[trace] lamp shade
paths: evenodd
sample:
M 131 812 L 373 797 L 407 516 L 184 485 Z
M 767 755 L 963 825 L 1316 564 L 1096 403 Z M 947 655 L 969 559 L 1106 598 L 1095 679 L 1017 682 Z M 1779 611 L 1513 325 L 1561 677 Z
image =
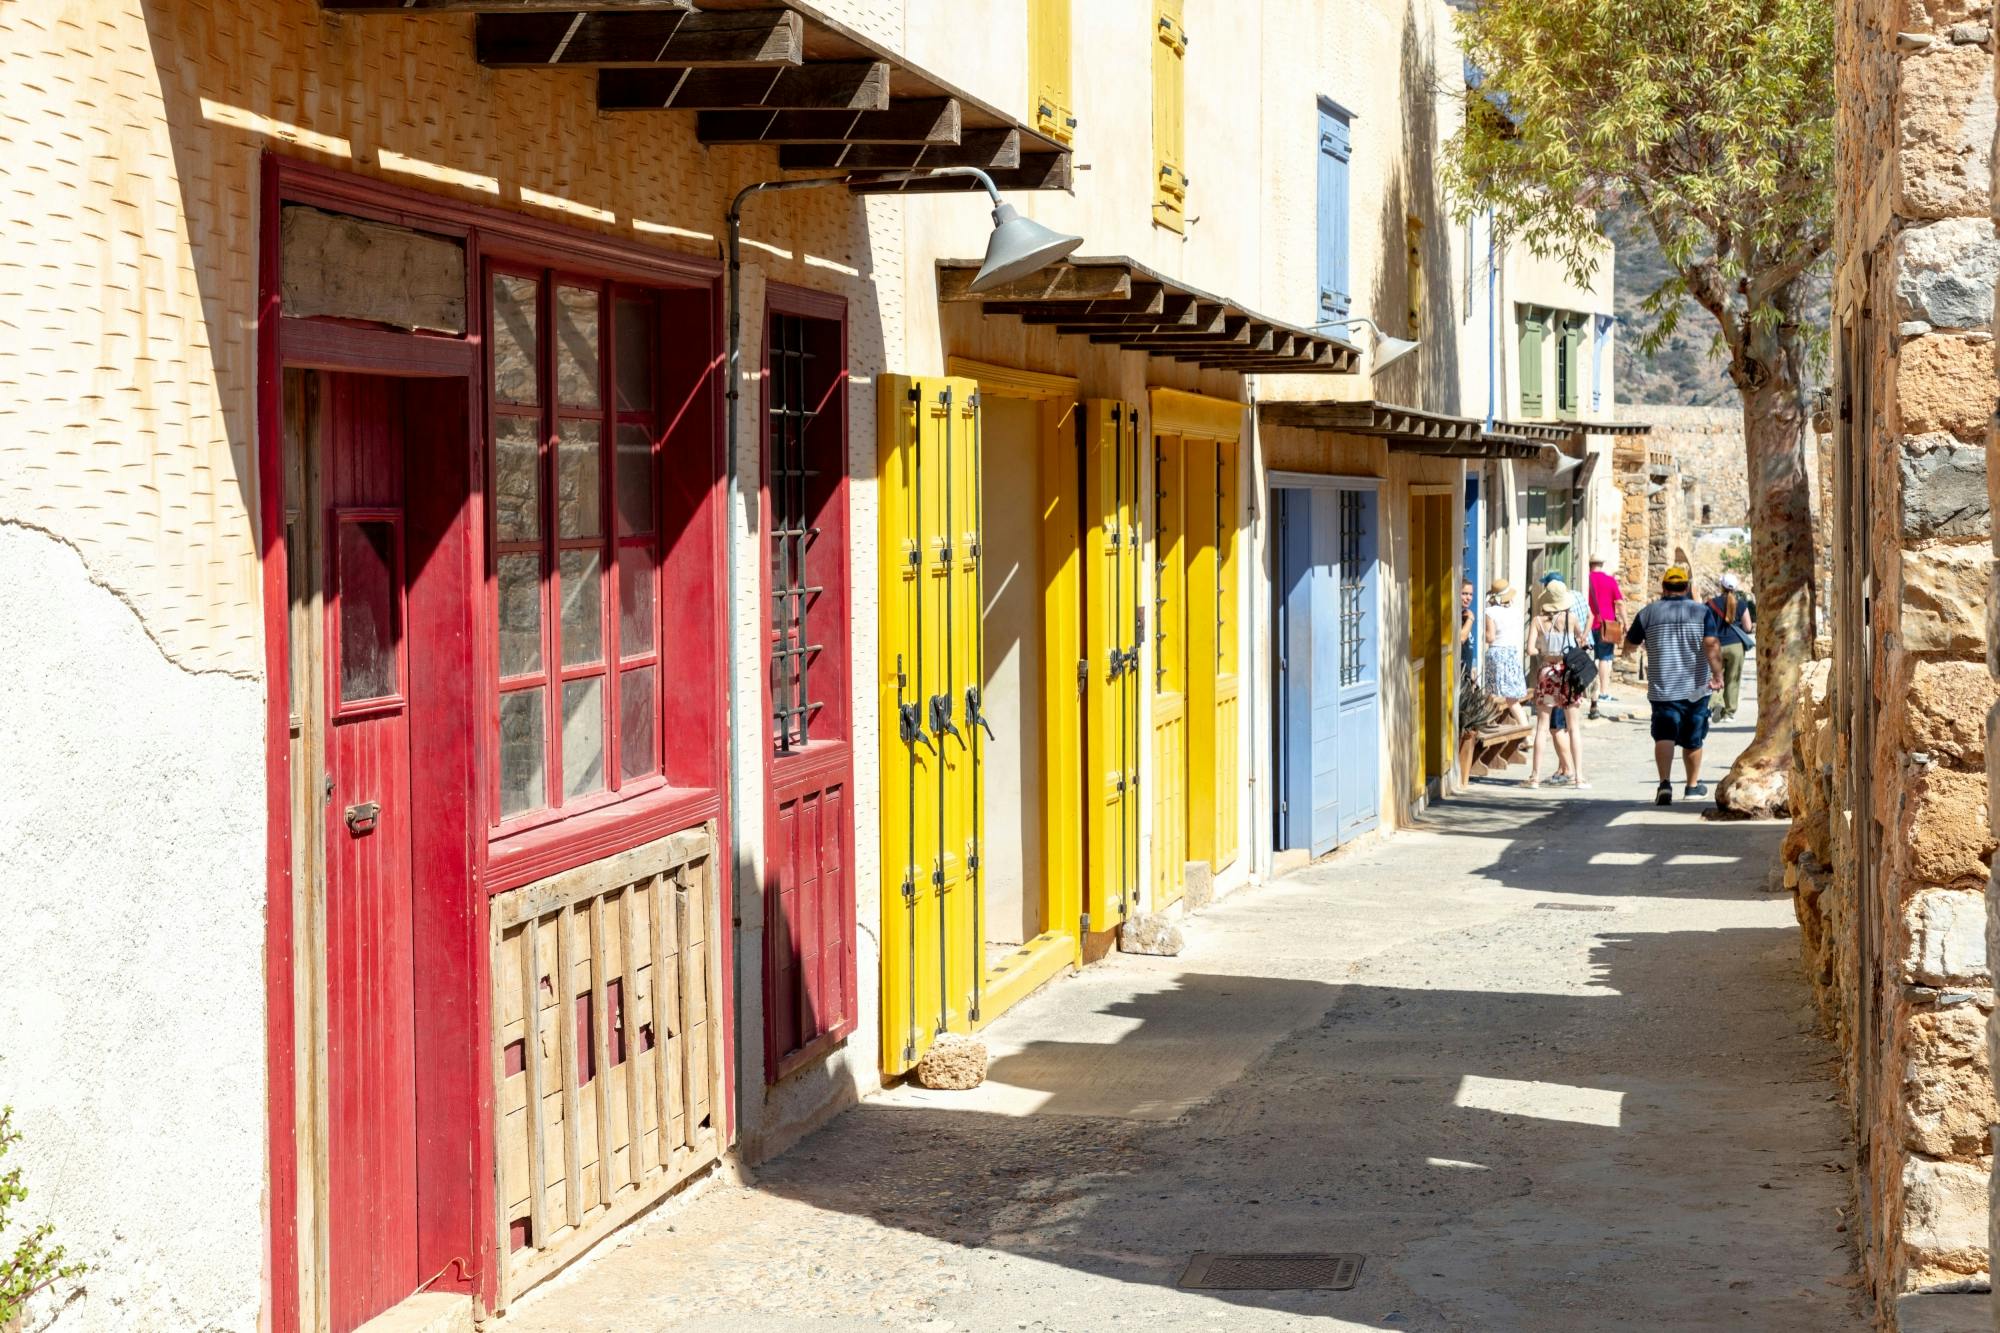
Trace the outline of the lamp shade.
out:
M 1378 331 L 1372 345 L 1372 371 L 1379 371 L 1389 364 L 1415 351 L 1419 345 L 1417 341 L 1384 334 Z
M 992 212 L 994 228 L 989 240 L 983 265 L 968 287 L 971 292 L 982 292 L 1034 272 L 1067 256 L 1081 245 L 1083 238 L 1059 233 L 1033 220 L 1023 217 L 1010 205 L 1002 202 Z

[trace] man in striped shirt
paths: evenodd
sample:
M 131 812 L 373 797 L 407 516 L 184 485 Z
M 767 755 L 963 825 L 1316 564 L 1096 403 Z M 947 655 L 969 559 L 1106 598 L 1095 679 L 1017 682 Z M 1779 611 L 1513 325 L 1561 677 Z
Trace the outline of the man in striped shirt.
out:
M 1671 766 L 1675 748 L 1683 750 L 1686 783 L 1685 798 L 1706 796 L 1708 789 L 1699 779 L 1703 747 L 1708 729 L 1710 696 L 1721 687 L 1723 670 L 1719 642 L 1723 627 L 1712 609 L 1692 599 L 1690 573 L 1678 564 L 1664 571 L 1661 596 L 1634 616 L 1622 650 L 1628 658 L 1642 644 L 1647 650 L 1648 691 L 1659 783 L 1654 803 L 1663 806 L 1672 804 Z

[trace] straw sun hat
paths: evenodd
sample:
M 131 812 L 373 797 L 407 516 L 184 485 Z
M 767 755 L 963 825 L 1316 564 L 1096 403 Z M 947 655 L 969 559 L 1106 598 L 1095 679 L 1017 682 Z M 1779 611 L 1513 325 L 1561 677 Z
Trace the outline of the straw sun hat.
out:
M 1537 609 L 1546 614 L 1551 614 L 1567 609 L 1571 602 L 1571 595 L 1566 584 L 1561 579 L 1554 579 L 1545 583 L 1537 599 Z
M 1496 578 L 1490 584 L 1488 590 L 1489 595 L 1501 605 L 1510 605 L 1514 602 L 1516 594 L 1514 589 L 1510 582 L 1504 578 Z

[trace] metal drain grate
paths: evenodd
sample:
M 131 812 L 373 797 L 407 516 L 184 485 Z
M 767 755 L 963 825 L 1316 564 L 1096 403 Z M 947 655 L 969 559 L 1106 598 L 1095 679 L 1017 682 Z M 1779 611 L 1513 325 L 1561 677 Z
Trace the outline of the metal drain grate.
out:
M 1356 1285 L 1364 1256 L 1348 1253 L 1249 1254 L 1241 1253 L 1202 1252 L 1194 1255 L 1177 1284 L 1183 1289 L 1229 1290 L 1349 1290 Z
M 1617 910 L 1613 905 L 1579 904 L 1546 901 L 1535 903 L 1535 907 L 1540 910 L 1568 911 L 1573 912 L 1611 912 Z

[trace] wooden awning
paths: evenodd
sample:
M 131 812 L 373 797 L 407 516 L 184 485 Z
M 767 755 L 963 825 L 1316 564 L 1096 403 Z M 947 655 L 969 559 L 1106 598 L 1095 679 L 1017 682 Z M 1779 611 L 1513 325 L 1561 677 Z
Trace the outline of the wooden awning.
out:
M 1260 421 L 1269 426 L 1338 432 L 1384 439 L 1391 451 L 1470 459 L 1512 459 L 1552 462 L 1559 444 L 1570 433 L 1567 428 L 1534 424 L 1498 423 L 1489 431 L 1481 419 L 1453 416 L 1371 400 L 1349 402 L 1317 401 L 1265 401 L 1259 405 Z
M 1068 148 L 799 0 L 320 0 L 327 12 L 394 16 L 451 11 L 475 14 L 471 35 L 480 64 L 494 68 L 556 67 L 596 69 L 598 107 L 617 114 L 694 111 L 696 137 L 706 145 L 773 144 L 782 170 L 846 175 L 854 192 L 956 192 L 980 187 L 970 177 L 894 181 L 882 177 L 941 166 L 980 166 L 1002 190 L 1067 189 L 1071 180 Z
M 1251 373 L 1352 373 L 1359 349 L 1340 339 L 1280 323 L 1153 271 L 1127 257 L 1074 258 L 1001 287 L 974 294 L 968 289 L 981 264 L 975 260 L 938 261 L 939 300 L 948 303 L 982 303 L 985 315 L 1017 316 L 1026 324 L 1054 327 L 1056 333 L 1208 367 Z

